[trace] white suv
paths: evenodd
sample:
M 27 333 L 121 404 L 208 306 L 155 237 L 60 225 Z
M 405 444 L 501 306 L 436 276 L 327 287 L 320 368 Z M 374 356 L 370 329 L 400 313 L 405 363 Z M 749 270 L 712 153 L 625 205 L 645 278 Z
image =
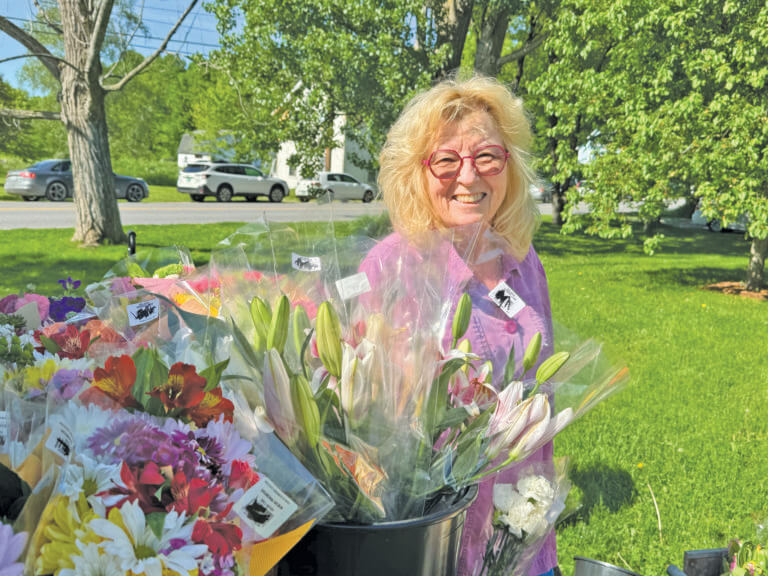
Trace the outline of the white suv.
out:
M 320 172 L 315 179 L 299 181 L 294 194 L 303 202 L 307 202 L 310 198 L 319 196 L 327 191 L 331 199 L 346 200 L 360 200 L 366 203 L 371 202 L 375 196 L 375 192 L 370 185 L 360 182 L 348 174 L 332 172 Z
M 201 202 L 208 196 L 214 196 L 218 202 L 229 202 L 235 196 L 243 196 L 249 201 L 255 201 L 258 196 L 266 196 L 270 202 L 280 202 L 288 193 L 289 189 L 287 184 L 284 180 L 266 176 L 259 170 L 251 165 L 228 163 L 194 163 L 188 165 L 181 170 L 177 182 L 177 190 L 181 193 L 189 194 L 193 201 Z

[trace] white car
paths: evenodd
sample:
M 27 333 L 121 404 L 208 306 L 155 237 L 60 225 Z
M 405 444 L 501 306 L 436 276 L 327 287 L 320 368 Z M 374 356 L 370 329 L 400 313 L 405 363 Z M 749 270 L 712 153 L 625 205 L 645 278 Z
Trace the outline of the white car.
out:
M 356 179 L 348 174 L 335 172 L 320 172 L 315 179 L 299 181 L 294 194 L 303 202 L 307 202 L 310 198 L 317 197 L 327 192 L 330 199 L 345 200 L 360 200 L 366 203 L 371 202 L 375 196 L 375 192 L 371 186 Z
M 244 164 L 224 163 L 194 163 L 188 165 L 181 170 L 177 182 L 177 192 L 189 194 L 192 200 L 199 202 L 204 201 L 206 196 L 214 196 L 218 202 L 230 202 L 234 196 L 243 196 L 249 201 L 255 201 L 260 196 L 268 197 L 270 202 L 280 202 L 288 193 L 289 189 L 287 183 L 282 179 L 266 176 L 259 170 L 253 166 Z

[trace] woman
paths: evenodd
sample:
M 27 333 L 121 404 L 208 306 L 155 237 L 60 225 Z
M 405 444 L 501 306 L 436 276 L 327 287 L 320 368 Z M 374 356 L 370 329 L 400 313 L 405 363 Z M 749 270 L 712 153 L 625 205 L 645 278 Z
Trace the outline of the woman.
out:
M 493 385 L 500 387 L 510 349 L 514 348 L 517 366 L 521 366 L 522 355 L 531 337 L 537 332 L 543 333 L 542 360 L 552 353 L 552 327 L 546 275 L 531 242 L 540 217 L 528 190 L 533 174 L 526 161 L 532 134 L 521 101 L 493 79 L 476 77 L 466 81 L 445 81 L 413 98 L 391 129 L 380 156 L 379 187 L 396 231 L 373 249 L 361 266 L 373 284 L 383 275 L 380 263 L 400 255 L 403 240 L 428 230 L 477 225 L 486 226 L 503 240 L 503 249 L 495 253 L 487 247 L 481 247 L 487 257 L 482 264 L 467 264 L 456 258 L 447 273 L 447 281 L 460 285 L 470 293 L 474 308 L 467 336 L 474 352 L 493 361 Z M 469 510 L 464 527 L 458 574 L 468 576 L 478 567 L 491 531 L 493 478 L 480 484 L 479 496 Z M 548 536 L 529 573 L 535 575 L 549 573 L 557 564 L 554 532 Z M 553 445 L 549 444 L 528 460 L 551 461 Z M 505 307 L 510 298 L 519 304 L 513 308 Z M 504 480 L 504 472 L 496 480 Z

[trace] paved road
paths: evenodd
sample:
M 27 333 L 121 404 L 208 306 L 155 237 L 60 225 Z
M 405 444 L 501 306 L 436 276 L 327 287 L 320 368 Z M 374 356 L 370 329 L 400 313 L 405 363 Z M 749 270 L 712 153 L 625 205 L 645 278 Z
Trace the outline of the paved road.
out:
M 303 203 L 233 202 L 229 203 L 206 202 L 202 203 L 142 203 L 134 204 L 119 202 L 121 221 L 124 226 L 143 224 L 172 224 L 259 221 L 264 214 L 269 220 L 278 222 L 313 221 L 326 221 L 332 217 L 337 221 L 355 219 L 365 215 L 375 216 L 386 210 L 382 202 L 363 204 L 359 202 L 335 202 L 331 204 Z M 75 222 L 74 205 L 70 202 L 59 203 L 43 202 L 21 202 L 5 201 L 0 203 L 0 230 L 20 228 L 74 228 Z

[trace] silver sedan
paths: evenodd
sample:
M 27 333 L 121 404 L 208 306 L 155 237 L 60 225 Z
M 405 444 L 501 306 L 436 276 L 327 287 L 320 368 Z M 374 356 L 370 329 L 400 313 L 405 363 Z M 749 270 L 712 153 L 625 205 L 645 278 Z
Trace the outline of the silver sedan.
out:
M 51 201 L 62 201 L 72 196 L 74 187 L 70 160 L 44 160 L 22 170 L 16 170 L 8 172 L 4 188 L 10 194 L 20 195 L 24 201 L 34 201 L 44 197 Z M 148 196 L 149 190 L 145 181 L 141 179 L 114 174 L 116 195 L 118 199 L 126 199 L 131 202 L 139 202 Z

